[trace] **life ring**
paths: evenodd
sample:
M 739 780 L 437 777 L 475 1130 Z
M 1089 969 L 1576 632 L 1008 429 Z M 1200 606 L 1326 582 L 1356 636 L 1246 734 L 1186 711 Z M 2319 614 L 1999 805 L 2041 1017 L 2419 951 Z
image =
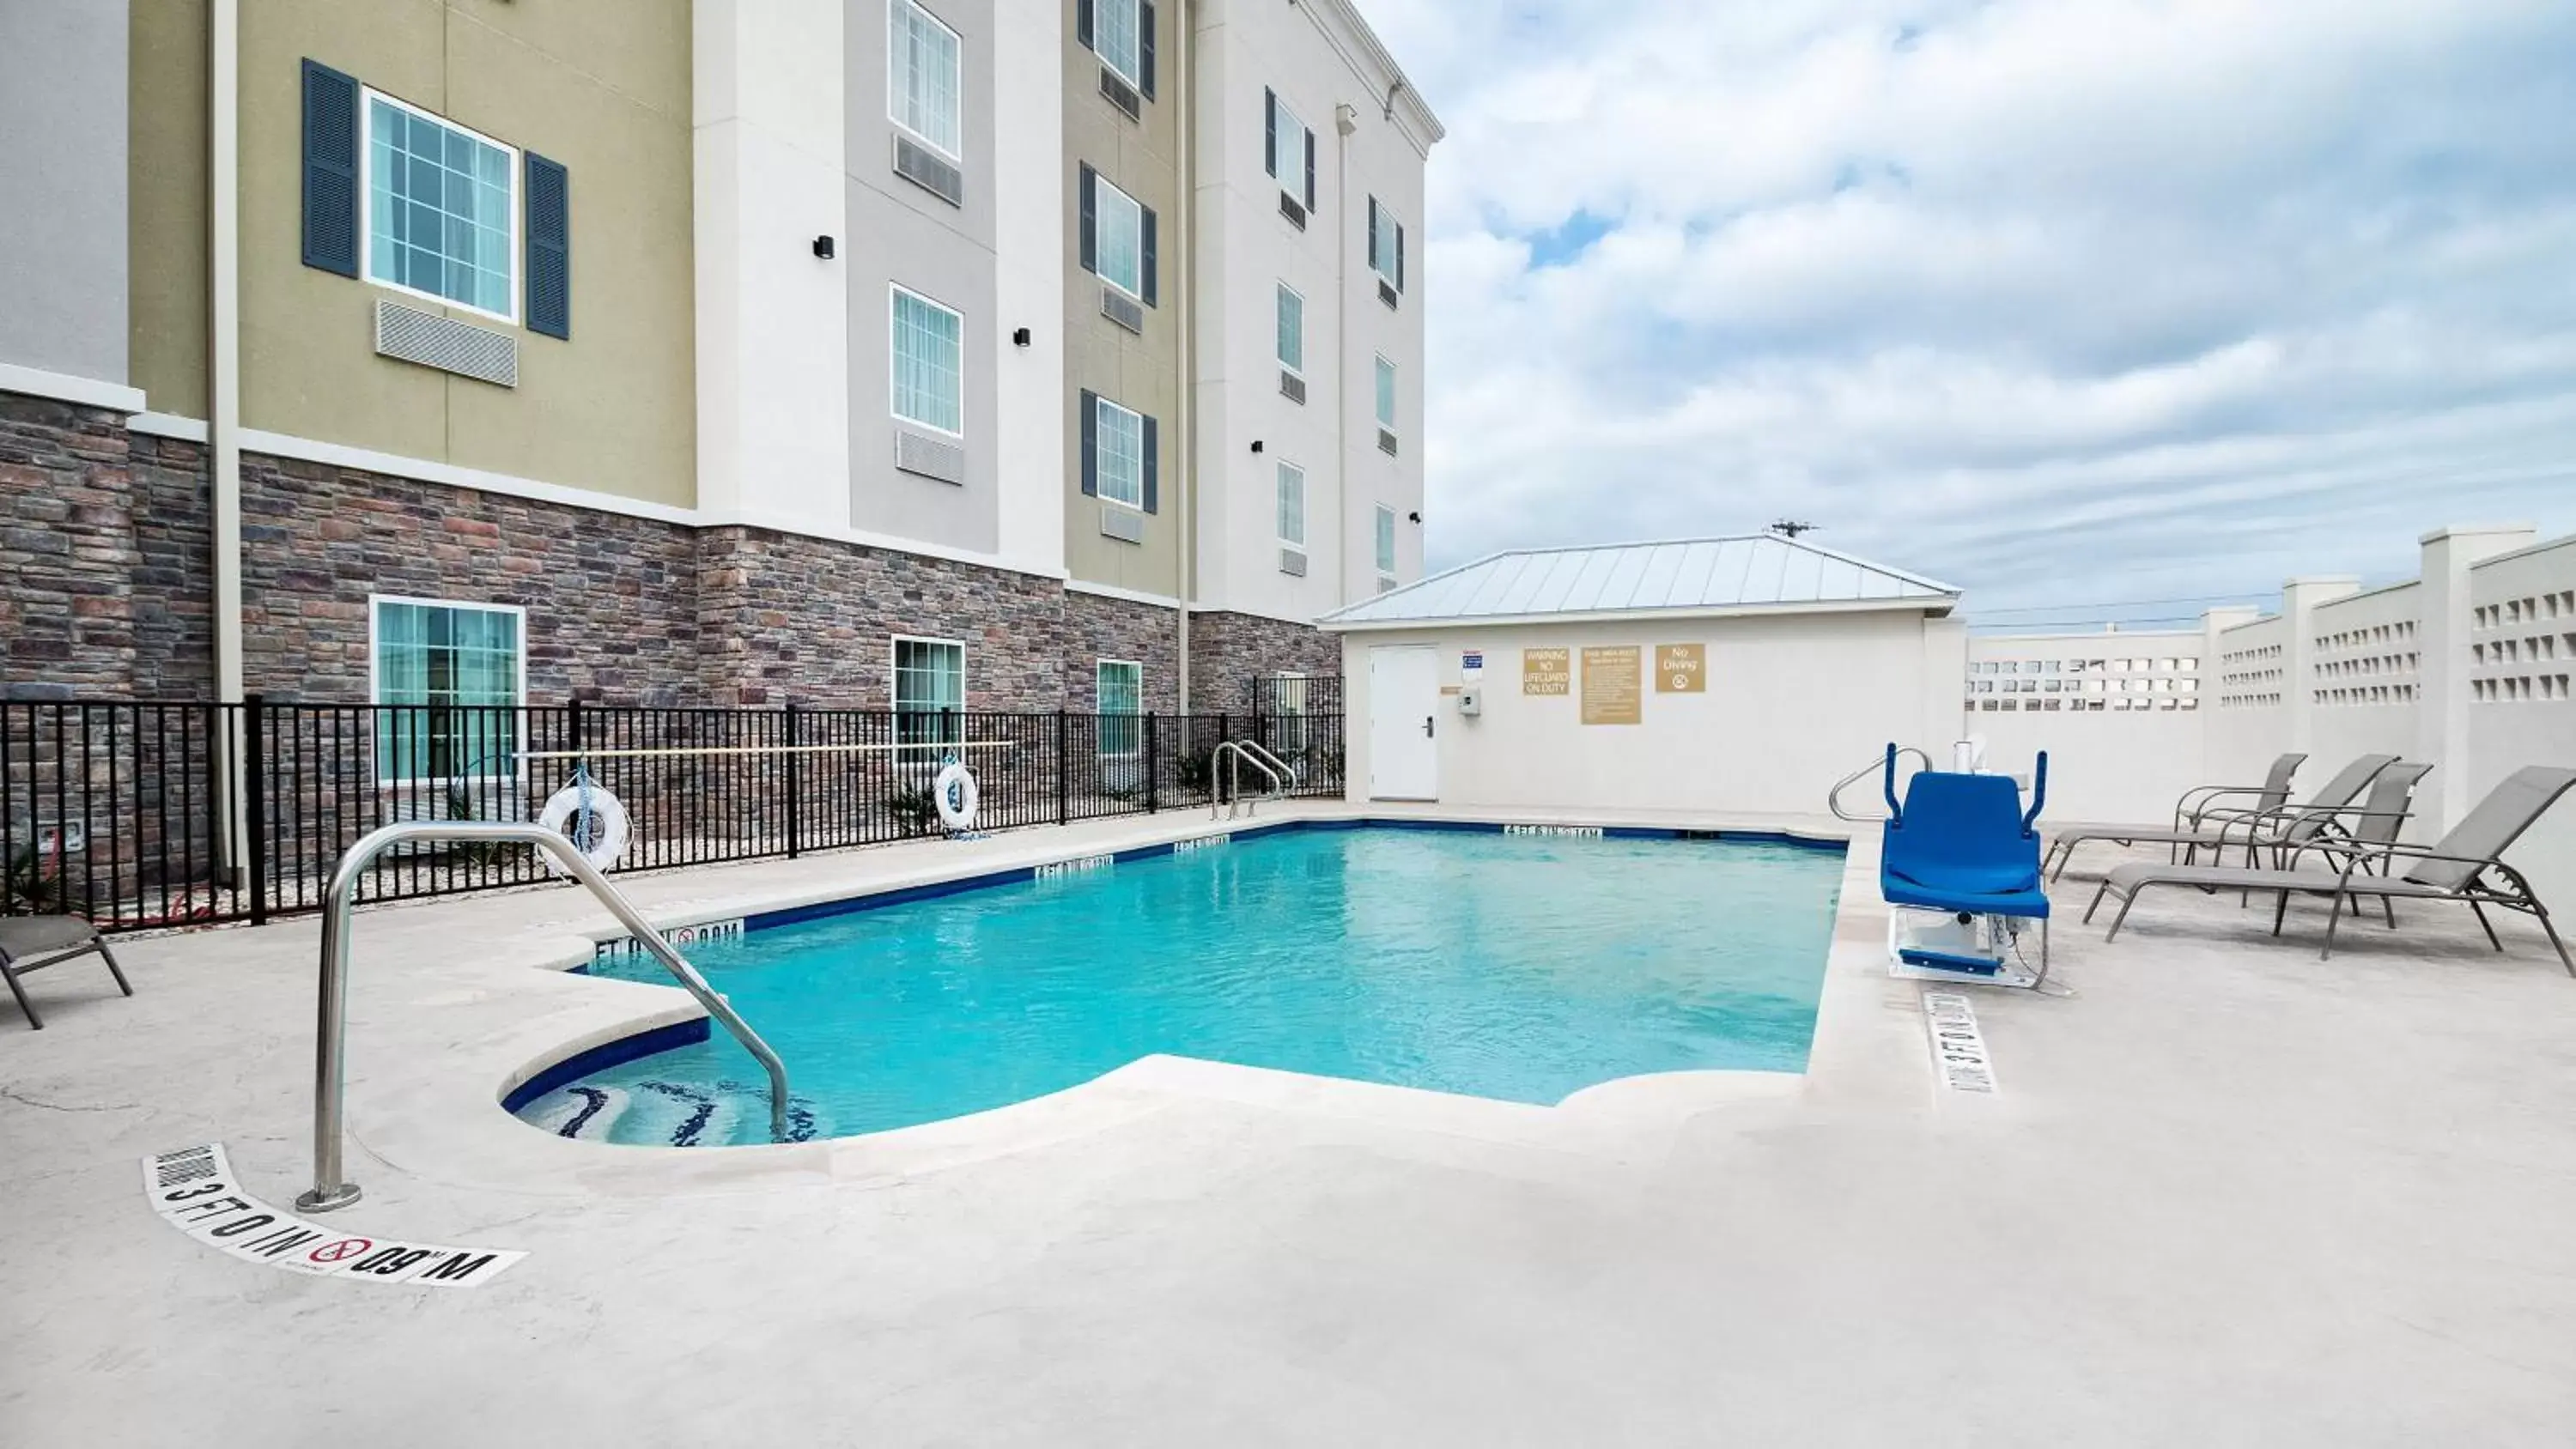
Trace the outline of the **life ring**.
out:
M 953 833 L 971 830 L 975 820 L 978 802 L 978 789 L 974 774 L 961 762 L 951 761 L 936 776 L 933 785 L 933 796 L 941 822 Z
M 577 850 L 592 866 L 605 871 L 622 856 L 629 837 L 629 818 L 620 800 L 599 785 L 575 783 L 560 790 L 547 801 L 538 820 L 542 826 L 573 841 Z M 585 809 L 589 818 L 587 848 L 575 829 L 567 829 Z M 550 852 L 546 856 L 547 869 L 555 875 L 570 875 Z

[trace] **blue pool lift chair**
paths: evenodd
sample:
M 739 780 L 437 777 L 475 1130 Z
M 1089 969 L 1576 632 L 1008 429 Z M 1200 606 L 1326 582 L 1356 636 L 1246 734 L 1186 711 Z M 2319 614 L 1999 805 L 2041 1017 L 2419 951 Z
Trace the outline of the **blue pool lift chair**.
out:
M 1903 912 L 1891 910 L 1891 950 L 1897 963 L 1917 974 L 2037 987 L 2047 975 L 2049 902 L 2041 873 L 2042 843 L 2036 824 L 2045 803 L 2047 755 L 2038 754 L 2027 810 L 2015 780 L 2004 775 L 1919 771 L 1910 778 L 1900 803 L 1896 786 L 1897 747 L 1889 745 L 1883 787 L 1890 813 L 1883 825 L 1881 892 L 1890 907 L 1951 914 L 1957 928 L 1938 941 L 1906 942 L 1900 935 Z M 2026 979 L 2006 965 L 2024 921 L 2039 922 L 2040 958 L 2037 974 Z

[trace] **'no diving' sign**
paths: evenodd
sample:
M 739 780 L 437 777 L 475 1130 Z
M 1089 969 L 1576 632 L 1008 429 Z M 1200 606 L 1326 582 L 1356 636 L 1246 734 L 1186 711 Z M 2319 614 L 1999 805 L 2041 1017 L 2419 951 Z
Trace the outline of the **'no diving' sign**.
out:
M 232 1176 L 221 1144 L 207 1144 L 142 1159 L 144 1190 L 157 1213 L 179 1230 L 232 1256 L 308 1275 L 433 1287 L 468 1287 L 492 1280 L 527 1255 L 521 1251 L 445 1247 L 361 1236 L 302 1220 L 247 1195 Z

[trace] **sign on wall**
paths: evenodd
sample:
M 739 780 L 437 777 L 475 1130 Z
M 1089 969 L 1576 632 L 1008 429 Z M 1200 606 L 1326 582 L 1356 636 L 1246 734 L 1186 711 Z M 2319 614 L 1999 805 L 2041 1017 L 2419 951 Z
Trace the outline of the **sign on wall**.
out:
M 1584 725 L 1632 725 L 1641 723 L 1642 650 L 1640 646 L 1593 646 L 1582 649 L 1583 672 L 1581 720 Z
M 1568 648 L 1525 648 L 1522 652 L 1524 670 L 1523 693 L 1529 696 L 1566 696 L 1569 692 L 1570 659 Z
M 1656 691 L 1660 693 L 1704 693 L 1706 686 L 1706 646 L 1702 643 L 1658 645 L 1656 653 Z

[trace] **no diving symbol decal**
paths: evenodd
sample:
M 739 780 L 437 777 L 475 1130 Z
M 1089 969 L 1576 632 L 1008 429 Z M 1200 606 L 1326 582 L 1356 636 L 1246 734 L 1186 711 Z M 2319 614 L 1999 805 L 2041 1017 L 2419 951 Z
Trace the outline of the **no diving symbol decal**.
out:
M 187 1235 L 230 1255 L 311 1276 L 363 1278 L 368 1281 L 443 1288 L 475 1286 L 496 1277 L 527 1255 L 523 1252 L 415 1244 L 340 1233 L 295 1217 L 247 1195 L 232 1175 L 221 1144 L 206 1144 L 142 1159 L 146 1196 L 160 1216 Z
M 1968 997 L 1952 992 L 1924 992 L 1922 998 L 1934 1057 L 1946 1085 L 1953 1090 L 1992 1094 L 1998 1090 L 1992 1063 Z

